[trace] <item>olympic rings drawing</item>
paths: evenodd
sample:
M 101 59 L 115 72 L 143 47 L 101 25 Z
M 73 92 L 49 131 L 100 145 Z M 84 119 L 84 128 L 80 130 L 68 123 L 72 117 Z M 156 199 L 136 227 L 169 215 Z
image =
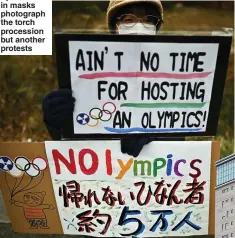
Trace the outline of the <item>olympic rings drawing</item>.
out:
M 96 123 L 93 124 L 87 123 L 88 126 L 93 127 L 97 126 L 99 122 L 99 119 L 95 117 L 95 119 L 93 119 L 93 116 L 92 119 L 97 121 L 96 122 Z
M 105 106 L 111 104 L 114 108 L 112 112 L 109 111 L 108 115 L 109 114 L 113 114 L 116 110 L 116 105 L 114 103 L 110 102 L 106 102 L 106 104 L 105 102 L 102 108 L 104 112 L 107 113 L 104 111 L 108 111 L 106 108 L 105 110 Z
M 92 108 L 89 112 L 89 116 L 93 119 L 96 120 L 100 120 L 104 122 L 110 121 L 112 117 L 112 115 L 116 110 L 116 105 L 114 103 L 110 102 L 107 102 L 103 104 L 102 109 L 96 107 Z M 104 108 L 108 105 L 112 105 L 113 106 L 113 110 L 111 111 L 106 108 L 106 109 Z M 104 114 L 109 115 L 107 119 L 103 118 Z M 94 111 L 97 110 L 99 111 L 97 115 L 94 115 Z
M 22 156 L 17 156 L 14 160 L 14 161 L 7 157 L 0 157 L 0 170 L 6 171 L 7 172 L 14 177 L 19 177 L 23 175 L 25 173 L 24 172 L 31 177 L 36 177 L 40 175 L 41 171 L 43 171 L 48 168 L 48 162 L 43 158 L 39 156 L 32 158 L 34 159 L 30 162 L 26 157 Z M 8 160 L 5 159 L 7 158 Z
M 32 164 L 34 168 L 40 171 L 43 171 L 48 168 L 48 164 L 46 160 L 43 158 L 39 156 L 35 157 L 32 159 Z
M 26 172 L 29 176 L 33 177 L 37 177 L 40 173 L 40 169 L 36 164 L 30 163 L 25 166 Z M 37 168 L 38 169 L 35 169 L 35 165 Z
M 89 111 L 89 115 L 92 119 L 97 120 L 101 119 L 103 115 L 102 110 L 99 108 L 93 107 L 95 108 L 93 108 Z M 95 110 L 99 110 L 98 117 L 94 116 L 92 113 L 92 111 L 94 111 Z M 101 116 L 100 114 L 101 112 Z
M 25 167 L 28 166 L 26 165 L 30 163 L 28 159 L 27 158 L 22 156 L 18 156 L 17 158 L 16 156 L 14 163 L 15 161 L 15 166 L 21 171 L 25 172 Z
M 106 110 L 102 110 L 98 108 L 92 108 L 89 113 L 89 115 L 92 119 L 96 120 L 100 120 L 104 122 L 110 121 L 112 117 L 112 115 L 110 111 Z M 95 110 L 99 110 L 99 112 L 97 116 L 95 116 L 91 113 Z M 104 113 L 104 112 L 108 115 L 110 116 L 106 119 L 103 119 Z
M 77 123 L 84 126 L 95 127 L 99 124 L 99 121 L 106 122 L 110 121 L 112 118 L 113 113 L 117 110 L 116 105 L 112 102 L 107 102 L 103 104 L 102 109 L 95 107 L 91 109 L 90 110 L 88 114 L 84 113 L 79 113 L 76 118 Z M 96 121 L 95 123 L 91 123 L 91 119 L 95 120 Z
M 13 168 L 7 172 L 10 174 L 10 175 L 17 178 L 20 177 L 24 174 L 24 171 L 19 169 L 18 167 L 20 167 L 22 170 L 22 167 L 18 165 L 18 166 L 17 168 L 15 163 L 13 163 Z
M 98 118 L 99 116 L 101 121 L 102 121 L 106 122 L 110 120 L 111 120 L 112 116 L 112 113 L 110 111 L 106 110 L 103 110 L 98 114 Z M 109 115 L 109 118 L 105 120 L 106 119 L 102 119 L 103 113 L 103 112 L 107 114 Z M 100 115 L 100 114 L 101 112 L 102 114 L 101 118 Z M 107 113 L 107 112 L 108 112 L 109 113 Z

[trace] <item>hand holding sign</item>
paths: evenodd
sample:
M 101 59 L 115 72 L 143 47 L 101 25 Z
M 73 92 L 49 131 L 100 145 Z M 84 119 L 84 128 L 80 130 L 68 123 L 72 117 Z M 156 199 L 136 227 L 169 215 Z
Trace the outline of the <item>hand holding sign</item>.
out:
M 152 141 L 152 139 L 147 137 L 143 137 L 143 138 L 124 139 L 121 140 L 121 149 L 122 153 L 127 154 L 134 157 L 137 157 L 140 153 L 143 147 L 148 144 L 148 143 Z
M 73 112 L 75 99 L 72 96 L 72 90 L 68 89 L 59 89 L 51 92 L 45 96 L 42 103 L 44 115 L 44 121 L 49 125 L 57 129 L 62 129 L 63 123 L 67 118 L 69 114 Z M 126 153 L 135 157 L 137 157 L 141 151 L 144 145 L 148 144 L 151 140 L 147 138 L 137 138 L 135 139 L 130 139 L 126 140 L 126 139 L 121 140 L 121 149 L 122 153 Z M 82 124 L 87 123 L 85 116 L 87 114 L 79 114 L 76 120 Z M 53 137 L 53 135 L 51 135 L 53 139 L 58 139 Z M 105 113 L 108 110 L 104 110 Z
M 49 125 L 55 128 L 60 129 L 63 127 L 64 122 L 72 113 L 74 109 L 74 105 L 75 99 L 72 95 L 72 90 L 68 89 L 59 89 L 51 92 L 44 97 L 42 104 L 44 121 Z

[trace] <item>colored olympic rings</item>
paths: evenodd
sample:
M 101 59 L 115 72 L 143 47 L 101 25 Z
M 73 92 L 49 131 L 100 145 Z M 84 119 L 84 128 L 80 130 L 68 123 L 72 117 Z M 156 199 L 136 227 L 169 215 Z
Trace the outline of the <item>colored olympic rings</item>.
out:
M 107 102 L 103 104 L 102 109 L 95 107 L 91 109 L 90 110 L 88 114 L 84 113 L 79 113 L 76 118 L 77 123 L 84 126 L 85 125 L 92 127 L 96 127 L 99 123 L 99 121 L 106 122 L 110 121 L 114 112 L 117 110 L 116 105 L 112 102 Z M 93 123 L 91 121 L 92 119 L 96 121 L 97 122 Z
M 26 165 L 25 168 L 26 171 L 25 171 L 29 176 L 33 177 L 37 177 L 40 173 L 40 169 L 38 165 L 31 163 L 30 163 Z
M 43 158 L 39 156 L 36 156 L 38 157 L 35 157 L 32 159 L 32 163 L 33 167 L 37 170 L 42 171 L 46 170 L 48 168 L 48 164 L 46 160 Z
M 98 115 L 100 118 L 100 113 L 102 113 L 102 115 L 100 119 L 102 121 L 106 122 L 110 120 L 111 120 L 112 116 L 112 113 L 110 111 L 106 110 L 102 110 Z M 106 119 L 102 119 L 103 113 L 103 112 L 109 115 L 109 118 L 105 120 Z
M 105 113 L 107 113 L 105 112 L 109 110 L 105 109 L 105 106 L 110 105 L 114 106 L 113 107 L 113 111 L 112 111 L 107 114 L 113 114 L 116 110 L 116 105 L 114 103 L 110 102 L 106 102 L 106 104 L 105 102 L 102 108 Z
M 106 110 L 102 110 L 98 108 L 92 108 L 89 113 L 89 115 L 92 119 L 96 120 L 100 120 L 104 122 L 106 122 L 110 120 L 111 120 L 112 116 L 112 113 L 110 111 Z M 97 116 L 95 116 L 91 113 L 95 110 L 98 110 L 99 112 Z M 109 117 L 105 119 L 105 116 L 103 119 L 103 115 L 104 117 L 106 113 L 108 116 Z
M 116 110 L 116 105 L 114 103 L 110 102 L 106 102 L 102 107 L 102 109 L 95 107 L 90 110 L 89 113 L 90 118 L 94 119 L 92 120 L 97 120 L 97 121 L 99 120 L 105 122 L 107 122 L 111 120 L 112 116 L 112 115 Z M 111 111 L 106 108 L 107 105 L 112 105 L 112 107 L 113 107 Z M 98 123 L 95 125 L 94 125 L 95 127 Z M 97 111 L 99 112 L 96 112 Z
M 9 174 L 12 176 L 18 178 L 16 177 L 21 177 L 24 173 L 24 171 L 20 170 L 17 168 L 15 163 L 14 162 L 13 167 L 12 169 L 8 171 L 8 175 Z M 22 170 L 22 168 L 19 164 L 18 167 L 20 167 Z
M 89 115 L 92 119 L 97 120 L 101 119 L 103 115 L 102 110 L 99 108 L 93 107 L 95 108 L 93 108 L 89 111 Z M 98 117 L 95 116 L 91 113 L 95 110 L 98 110 L 99 111 L 98 116 Z M 101 116 L 100 114 L 101 112 Z
M 39 156 L 36 157 L 31 160 L 33 161 L 29 161 L 26 157 L 22 156 L 17 156 L 14 160 L 14 161 L 7 157 L 0 157 L 0 170 L 4 170 L 14 177 L 19 177 L 23 175 L 25 173 L 24 172 L 31 177 L 36 177 L 40 175 L 41 171 L 43 171 L 48 168 L 48 162 L 43 158 Z
M 87 123 L 88 126 L 93 127 L 97 126 L 99 122 L 99 119 L 95 117 L 94 115 L 92 118 L 93 120 L 95 120 L 97 121 L 93 124 Z M 94 117 L 96 118 L 94 119 L 93 118 Z

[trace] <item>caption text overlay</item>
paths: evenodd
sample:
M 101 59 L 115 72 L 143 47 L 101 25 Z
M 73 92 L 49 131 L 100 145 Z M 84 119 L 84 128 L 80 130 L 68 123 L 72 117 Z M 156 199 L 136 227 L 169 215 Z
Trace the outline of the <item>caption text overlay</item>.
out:
M 1 3 L 0 13 L 1 17 L 0 22 L 1 20 L 1 34 L 0 55 L 52 55 L 52 1 L 44 0 L 39 1 L 31 0 L 26 1 L 26 0 L 19 1 L 15 0 L 2 0 Z

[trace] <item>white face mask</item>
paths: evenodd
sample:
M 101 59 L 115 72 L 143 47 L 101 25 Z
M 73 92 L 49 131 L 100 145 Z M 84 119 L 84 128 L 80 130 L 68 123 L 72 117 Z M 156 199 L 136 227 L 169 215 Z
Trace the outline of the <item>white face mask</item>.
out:
M 155 35 L 156 33 L 156 26 L 151 24 L 147 24 L 149 25 L 148 28 L 146 27 L 141 23 L 137 23 L 132 27 L 128 27 L 126 26 L 127 24 L 124 25 L 122 24 L 119 25 L 118 30 L 120 35 L 130 34 L 141 35 Z

